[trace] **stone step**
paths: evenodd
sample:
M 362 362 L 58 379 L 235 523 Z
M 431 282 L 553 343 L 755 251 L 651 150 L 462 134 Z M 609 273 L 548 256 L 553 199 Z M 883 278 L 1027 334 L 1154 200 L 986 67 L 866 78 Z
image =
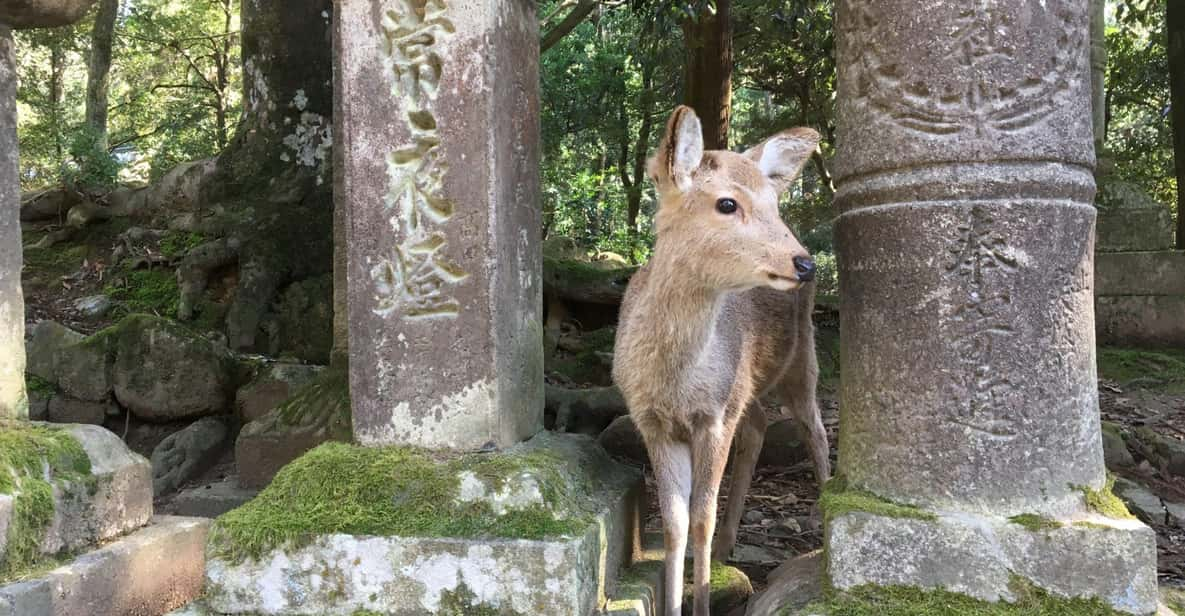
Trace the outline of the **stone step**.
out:
M 176 495 L 168 509 L 176 515 L 212 518 L 217 517 L 248 502 L 258 494 L 260 490 L 241 487 L 236 476 L 231 476 L 216 482 L 187 489 Z
M 118 436 L 99 426 L 76 424 L 44 424 L 32 422 L 28 425 L 34 429 L 46 427 L 61 431 L 77 440 L 90 460 L 91 477 L 53 475 L 53 467 L 46 464 L 48 479 L 53 492 L 54 512 L 43 530 L 29 531 L 41 533 L 36 542 L 40 553 L 47 556 L 63 552 L 74 552 L 141 527 L 148 523 L 153 511 L 153 495 L 150 463 L 141 456 L 131 451 Z M 21 498 L 22 488 L 18 484 L 15 495 L 0 495 L 0 563 L 4 562 L 7 544 L 23 539 L 13 535 L 19 526 L 12 524 L 16 501 Z
M 659 616 L 664 614 L 664 548 L 661 534 L 654 533 L 645 535 L 644 548 L 633 564 L 619 575 L 605 605 L 602 616 Z M 712 576 L 711 613 L 728 616 L 741 610 L 754 591 L 747 576 L 735 567 L 713 563 Z M 691 614 L 693 605 L 691 579 L 693 562 L 689 552 L 685 567 L 685 575 L 683 614 Z
M 202 518 L 158 516 L 146 527 L 102 547 L 86 553 L 38 578 L 0 586 L 0 616 L 158 616 L 194 600 L 202 591 L 205 558 L 204 547 L 210 521 Z

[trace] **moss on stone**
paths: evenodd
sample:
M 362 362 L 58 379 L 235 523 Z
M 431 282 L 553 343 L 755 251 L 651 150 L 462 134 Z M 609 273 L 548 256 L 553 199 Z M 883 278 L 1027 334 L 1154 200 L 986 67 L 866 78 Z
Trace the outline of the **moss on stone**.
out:
M 0 562 L 0 582 L 16 578 L 37 567 L 43 559 L 39 550 L 40 541 L 54 514 L 53 488 L 50 481 L 68 481 L 88 484 L 92 482 L 90 460 L 80 443 L 67 432 L 61 429 L 19 422 L 0 420 L 0 494 L 13 495 L 13 517 L 7 532 L 6 549 Z
M 32 374 L 26 373 L 26 390 L 29 395 L 38 395 L 42 397 L 48 397 L 59 391 L 58 387 L 54 383 Z
M 632 275 L 637 269 L 636 267 L 627 267 L 607 269 L 579 259 L 563 259 L 545 255 L 543 259 L 544 279 L 563 281 L 569 285 L 595 283 L 601 281 L 618 279 L 624 275 L 627 277 Z
M 1071 486 L 1075 489 L 1083 493 L 1086 505 L 1090 510 L 1110 518 L 1121 519 L 1135 519 L 1122 500 L 1113 492 L 1115 477 L 1108 474 L 1104 487 L 1100 490 L 1096 490 L 1087 486 Z
M 782 612 L 783 616 L 799 614 L 816 614 L 828 616 L 1094 616 L 1117 616 L 1121 614 L 1098 599 L 1066 598 L 1056 597 L 1018 577 L 1014 577 L 1011 589 L 1017 600 L 1012 603 L 991 603 L 958 593 L 942 590 L 925 590 L 914 587 L 865 585 L 847 591 L 827 590 L 822 599 L 800 610 L 788 609 Z
M 594 502 L 595 486 L 574 479 L 580 475 L 574 462 L 547 451 L 522 449 L 490 454 L 470 454 L 445 457 L 412 447 L 365 448 L 341 443 L 329 443 L 319 446 L 285 467 L 256 499 L 214 521 L 209 542 L 215 556 L 234 561 L 258 557 L 279 546 L 300 547 L 323 535 L 339 533 L 368 536 L 447 537 L 471 538 L 486 537 L 540 539 L 583 532 L 604 503 Z M 460 475 L 468 471 L 483 481 L 489 491 L 495 491 L 511 477 L 531 476 L 539 486 L 544 502 L 496 515 L 486 500 L 460 501 Z
M 170 259 L 176 259 L 184 256 L 193 249 L 205 242 L 206 238 L 201 234 L 194 232 L 188 232 L 176 230 L 171 230 L 160 240 L 159 247 L 162 255 Z
M 119 308 L 126 314 L 135 313 L 145 313 L 168 317 L 176 317 L 180 295 L 180 289 L 175 274 L 170 270 L 160 269 L 131 270 L 123 274 L 121 285 L 110 285 L 105 288 L 105 293 L 118 303 Z
M 478 603 L 476 595 L 463 582 L 453 591 L 441 591 L 440 606 L 436 613 L 437 616 L 520 616 L 522 614 L 509 608 L 500 608 L 484 603 Z
M 1108 348 L 1099 348 L 1097 356 L 1099 377 L 1125 384 L 1137 384 L 1142 387 L 1173 393 L 1185 393 L 1185 351 L 1174 349 L 1148 350 Z
M 1012 523 L 1019 525 L 1031 531 L 1055 530 L 1062 527 L 1062 523 L 1056 520 L 1035 514 L 1027 513 L 1013 516 L 1007 519 Z
M 712 613 L 727 613 L 743 603 L 754 591 L 751 582 L 744 572 L 736 568 L 717 561 L 712 561 L 710 565 L 710 608 Z M 692 604 L 694 595 L 693 577 L 693 568 L 689 566 L 685 568 L 684 603 L 688 605 Z
M 819 505 L 824 514 L 824 519 L 828 522 L 843 514 L 854 512 L 864 512 L 884 517 L 899 518 L 909 518 L 936 522 L 937 516 L 916 506 L 896 503 L 862 490 L 851 488 L 844 477 L 837 475 L 825 484 L 819 501 Z
M 322 373 L 296 391 L 292 396 L 273 411 L 275 422 L 280 425 L 292 427 L 317 425 L 326 431 L 331 439 L 347 442 L 352 440 L 352 418 L 350 403 L 348 373 L 341 369 L 331 369 Z

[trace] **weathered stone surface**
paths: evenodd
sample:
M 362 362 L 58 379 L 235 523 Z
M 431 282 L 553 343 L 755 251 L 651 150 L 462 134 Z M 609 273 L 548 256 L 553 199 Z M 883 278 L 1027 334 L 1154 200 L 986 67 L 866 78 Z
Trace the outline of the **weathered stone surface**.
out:
M 1011 587 L 1012 576 L 1020 577 L 1061 597 L 1098 597 L 1123 612 L 1146 615 L 1156 612 L 1158 601 L 1155 560 L 1156 551 L 1154 531 L 1134 520 L 1116 520 L 1095 515 L 1064 521 L 1061 528 L 1035 531 L 1001 518 L 964 513 L 939 514 L 934 521 L 887 517 L 857 511 L 838 515 L 826 527 L 827 571 L 831 584 L 842 590 L 869 584 L 942 588 L 988 601 L 1015 600 Z M 1074 523 L 1089 522 L 1090 526 Z
M 25 222 L 33 222 L 45 220 L 62 220 L 68 211 L 78 201 L 78 194 L 61 187 L 55 187 L 20 195 L 20 221 Z
M 154 492 L 158 495 L 174 491 L 182 484 L 200 473 L 216 460 L 228 435 L 227 427 L 221 419 L 207 417 L 199 420 L 163 440 L 152 452 L 151 460 Z
M 1072 522 L 1087 515 L 1081 487 L 1101 490 L 1105 477 L 1096 384 L 1092 254 L 1095 217 L 1087 3 L 1074 0 L 1004 0 L 970 9 L 958 2 L 909 3 L 890 0 L 842 0 L 837 3 L 837 79 L 836 242 L 839 251 L 842 343 L 838 472 L 857 490 L 940 513 L 937 523 L 844 513 L 827 525 L 828 571 L 834 584 L 845 589 L 864 582 L 942 588 L 993 600 L 1008 598 L 1009 570 L 1059 594 L 1098 597 L 1123 610 L 1147 614 L 1155 611 L 1155 550 L 1151 531 L 1135 522 L 1110 523 L 1107 530 L 1072 526 L 1035 534 L 1005 520 L 1025 513 Z
M 56 374 L 56 382 L 61 389 L 72 397 L 83 400 L 100 401 L 108 399 L 113 390 L 112 373 L 114 358 L 113 338 L 95 335 L 73 344 L 68 344 L 57 349 L 53 356 L 53 369 Z
M 598 443 L 608 452 L 612 455 L 639 464 L 646 464 L 649 459 L 645 444 L 632 418 L 627 415 L 616 418 L 597 438 Z
M 210 521 L 205 519 L 161 516 L 152 519 L 152 524 L 97 550 L 89 552 L 35 580 L 0 587 L 0 616 L 140 616 L 165 613 L 189 602 L 201 594 L 205 556 L 203 548 Z
M 339 370 L 325 372 L 297 392 L 294 396 L 259 419 L 244 426 L 235 442 L 235 459 L 240 485 L 249 488 L 261 488 L 267 485 L 281 468 L 307 451 L 327 441 L 351 442 L 352 438 L 350 399 L 346 374 Z
M 144 197 L 145 205 L 150 208 L 164 210 L 174 214 L 194 209 L 198 202 L 199 191 L 202 181 L 216 170 L 216 159 L 202 159 L 202 160 L 180 163 L 148 188 Z
M 258 490 L 241 487 L 236 477 L 232 476 L 217 482 L 184 490 L 173 499 L 171 510 L 178 515 L 214 518 L 246 503 L 258 494 Z
M 1147 295 L 1170 295 L 1185 296 L 1185 251 L 1164 250 L 1155 252 L 1122 252 L 1099 254 L 1095 255 L 1096 296 Z
M 109 296 L 100 294 L 83 297 L 78 299 L 73 302 L 73 306 L 84 318 L 95 319 L 104 316 L 110 311 L 113 306 L 113 301 Z
M 1129 468 L 1135 466 L 1135 461 L 1125 441 L 1119 425 L 1108 422 L 1102 422 L 1102 433 L 1105 464 L 1108 469 Z
M 545 389 L 545 411 L 548 416 L 554 418 L 554 427 L 556 431 L 594 435 L 598 434 L 608 427 L 615 419 L 628 413 L 628 408 L 620 391 L 615 386 L 580 389 L 571 389 L 548 384 Z
M 16 5 L 0 4 L 0 418 L 27 418 L 27 401 L 24 382 L 25 363 L 24 340 L 24 308 L 21 284 L 22 246 L 19 212 L 18 146 L 16 130 L 16 89 L 17 75 L 12 34 L 4 18 Z
M 759 466 L 789 467 L 809 459 L 809 452 L 804 444 L 806 440 L 800 422 L 794 419 L 786 418 L 771 423 L 767 428 L 758 461 Z
M 821 596 L 823 592 L 824 566 L 824 559 L 821 551 L 816 551 L 788 560 L 767 576 L 767 588 L 749 601 L 745 612 L 745 616 L 783 616 L 789 611 L 804 607 Z
M 59 383 L 59 373 L 56 362 L 56 356 L 59 350 L 82 341 L 86 336 L 56 322 L 46 320 L 39 322 L 33 326 L 26 348 L 26 368 L 27 372 L 52 383 Z
M 1096 201 L 1099 207 L 1096 238 L 1096 250 L 1100 253 L 1123 251 L 1156 251 L 1173 249 L 1172 213 L 1166 205 L 1156 202 L 1138 186 L 1110 175 L 1099 178 L 1099 189 Z
M 170 320 L 146 315 L 133 315 L 123 320 L 116 328 L 117 346 L 112 372 L 114 392 L 120 404 L 142 419 L 149 421 L 169 421 L 222 413 L 230 408 L 234 382 L 234 365 L 225 349 Z
M 324 533 L 307 545 L 274 549 L 257 559 L 232 560 L 221 556 L 227 547 L 223 537 L 211 543 L 207 570 L 206 603 L 216 613 L 303 614 L 349 614 L 361 609 L 396 615 L 456 614 L 484 608 L 502 613 L 586 616 L 605 603 L 606 584 L 637 550 L 642 490 L 641 474 L 607 459 L 588 437 L 542 434 L 518 447 L 524 455 L 542 448 L 568 462 L 561 472 L 566 480 L 593 487 L 578 507 L 595 504 L 597 510 L 583 531 L 544 539 L 360 536 Z M 546 497 L 546 473 L 523 470 L 501 478 L 497 490 L 480 478 L 462 476 L 455 497 L 460 504 L 472 500 L 488 504 L 493 512 L 536 509 Z
M 492 4 L 466 0 L 420 0 L 392 5 L 383 11 L 371 0 L 338 2 L 334 11 L 338 94 L 334 129 L 339 205 L 348 208 L 350 369 L 356 439 L 363 444 L 411 444 L 437 448 L 478 449 L 488 445 L 509 446 L 542 428 L 543 388 L 539 229 L 538 42 L 534 3 L 500 0 Z
M 57 423 L 71 423 L 100 425 L 104 422 L 114 405 L 109 402 L 96 402 L 76 399 L 65 395 L 55 395 L 48 403 L 48 420 Z M 114 412 L 119 412 L 117 407 Z
M 235 397 L 235 406 L 241 421 L 246 422 L 257 420 L 290 398 L 299 387 L 309 382 L 324 370 L 324 367 L 280 362 L 266 365 L 252 381 L 238 390 Z
M 17 29 L 30 28 L 47 28 L 68 25 L 80 20 L 95 0 L 0 0 L 0 23 Z
M 1143 427 L 1135 429 L 1132 434 L 1142 455 L 1155 467 L 1178 477 L 1185 477 L 1185 442 L 1167 435 L 1161 434 L 1152 428 Z
M 1146 523 L 1162 524 L 1166 522 L 1166 509 L 1160 497 L 1144 486 L 1121 477 L 1116 479 L 1113 492 L 1124 500 L 1130 511 Z
M 267 333 L 266 349 L 269 355 L 281 357 L 287 356 L 315 364 L 328 364 L 333 340 L 333 308 L 332 304 L 333 282 L 331 273 L 290 284 L 281 294 L 271 313 L 266 317 L 263 326 Z
M 1185 295 L 1127 295 L 1128 296 L 1099 296 L 1096 301 L 1097 337 L 1100 343 L 1114 346 L 1179 347 L 1185 346 L 1185 319 L 1180 318 L 1185 312 Z
M 61 426 L 81 443 L 91 461 L 94 486 L 54 484 L 55 509 L 54 518 L 41 545 L 41 551 L 46 554 L 54 554 L 66 550 L 77 550 L 131 531 L 146 524 L 152 516 L 151 468 L 147 460 L 129 450 L 120 438 L 103 427 L 88 425 Z

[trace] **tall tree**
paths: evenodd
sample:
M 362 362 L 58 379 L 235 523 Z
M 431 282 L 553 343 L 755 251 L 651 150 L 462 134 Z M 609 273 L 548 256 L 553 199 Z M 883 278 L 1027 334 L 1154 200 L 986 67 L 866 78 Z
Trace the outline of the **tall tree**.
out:
M 683 102 L 694 109 L 701 120 L 704 134 L 704 146 L 708 149 L 727 149 L 731 111 L 733 55 L 732 38 L 731 0 L 715 0 L 714 7 L 703 6 L 692 16 L 686 17 L 683 23 L 683 30 L 686 49 L 686 60 L 684 70 L 684 91 Z
M 120 4 L 120 0 L 102 0 L 99 5 L 92 31 L 88 68 L 86 107 L 86 123 L 95 134 L 97 146 L 105 150 L 108 142 L 108 99 L 114 32 Z
M 1166 5 L 1166 26 L 1168 61 L 1170 80 L 1170 99 L 1174 160 L 1177 190 L 1177 213 L 1176 244 L 1178 249 L 1185 249 L 1185 5 L 1179 0 L 1167 0 Z

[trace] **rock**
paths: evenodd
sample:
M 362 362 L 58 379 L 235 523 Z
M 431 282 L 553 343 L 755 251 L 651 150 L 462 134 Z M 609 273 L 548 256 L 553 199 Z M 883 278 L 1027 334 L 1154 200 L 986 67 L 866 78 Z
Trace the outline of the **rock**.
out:
M 105 207 L 99 205 L 89 199 L 85 199 L 71 208 L 67 215 L 66 222 L 67 226 L 75 228 L 82 228 L 96 222 L 104 221 L 111 218 L 111 212 Z
M 52 395 L 41 392 L 28 391 L 29 405 L 29 415 L 28 419 L 31 421 L 47 421 L 49 416 L 49 405 Z
M 312 380 L 325 369 L 321 366 L 277 362 L 266 365 L 252 381 L 238 390 L 235 397 L 235 406 L 241 420 L 245 423 L 256 420 L 286 401 L 302 386 Z
M 79 342 L 86 337 L 82 334 L 74 331 L 54 321 L 45 320 L 37 323 L 31 330 L 29 339 L 26 344 L 26 371 L 44 380 L 54 384 L 59 383 L 59 375 L 56 363 L 56 354 L 63 348 Z
M 213 518 L 239 507 L 252 499 L 260 492 L 256 489 L 243 488 L 239 484 L 237 478 L 232 476 L 213 483 L 182 490 L 172 501 L 171 508 L 177 515 Z
M 239 434 L 235 444 L 235 459 L 240 485 L 247 488 L 263 488 L 281 468 L 307 451 L 327 441 L 351 442 L 352 438 L 350 401 L 346 374 L 339 370 L 330 370 L 323 373 L 300 389 L 293 397 L 260 418 L 245 425 Z
M 332 299 L 333 287 L 332 274 L 325 274 L 289 285 L 280 295 L 271 314 L 266 318 L 264 327 L 267 332 L 267 353 L 272 356 L 291 356 L 313 364 L 328 364 L 333 341 L 332 336 L 332 324 L 333 320 Z
M 1153 200 L 1140 186 L 1111 175 L 1105 175 L 1098 178 L 1098 189 L 1096 200 L 1098 206 L 1096 251 L 1103 252 L 1170 250 L 1174 247 L 1172 228 L 1172 213 L 1168 206 Z
M 1121 426 L 1108 422 L 1102 422 L 1102 431 L 1104 456 L 1108 469 L 1129 468 L 1135 466 L 1135 461 L 1126 444 L 1121 432 Z
M 1185 503 L 1179 502 L 1173 502 L 1161 499 L 1167 513 L 1168 521 L 1180 528 L 1185 528 Z
M 775 421 L 768 426 L 766 432 L 758 462 L 760 466 L 788 467 L 809 460 L 809 453 L 805 444 L 800 423 L 796 419 L 787 418 Z
M 1159 433 L 1149 427 L 1141 427 L 1132 432 L 1136 440 L 1136 445 L 1147 460 L 1156 468 L 1163 469 L 1174 476 L 1185 477 L 1185 442 Z
M 615 386 L 580 389 L 571 389 L 548 384 L 545 388 L 545 416 L 552 418 L 555 431 L 586 434 L 595 436 L 603 431 L 617 418 L 628 413 L 628 408 L 621 393 Z
M 226 349 L 218 346 L 170 320 L 146 315 L 132 315 L 116 326 L 117 351 L 112 373 L 115 394 L 121 405 L 145 421 L 163 422 L 224 413 L 230 409 L 235 367 Z
M 151 457 L 154 493 L 158 496 L 176 490 L 185 482 L 199 474 L 217 459 L 228 433 L 226 425 L 217 418 L 205 417 L 164 439 L 154 450 Z
M 1113 490 L 1115 494 L 1121 497 L 1131 512 L 1147 523 L 1162 524 L 1166 523 L 1166 510 L 1162 501 L 1159 497 L 1144 486 L 1122 477 L 1117 477 Z
M 64 395 L 52 396 L 48 404 L 48 420 L 55 423 L 69 423 L 102 425 L 114 405 L 109 402 L 97 402 L 77 399 Z
M 216 170 L 215 158 L 180 163 L 147 189 L 144 205 L 150 209 L 178 213 L 193 209 L 198 204 L 198 194 L 202 180 Z
M 95 319 L 104 316 L 109 312 L 113 305 L 111 298 L 106 295 L 100 294 L 83 297 L 75 300 L 73 303 L 74 308 L 80 312 L 83 317 L 90 319 Z
M 750 510 L 744 513 L 742 517 L 742 521 L 747 524 L 758 524 L 764 519 L 764 515 L 760 511 Z
M 114 338 L 100 333 L 86 338 L 79 342 L 62 347 L 54 355 L 55 369 L 58 375 L 57 384 L 66 393 L 78 399 L 93 401 L 105 401 L 113 391 L 112 376 L 112 367 L 114 359 Z
M 709 602 L 711 614 L 728 615 L 735 609 L 744 605 L 754 591 L 752 584 L 746 574 L 736 567 L 713 562 L 710 573 L 710 586 L 711 590 Z M 693 608 L 693 577 L 688 575 L 684 585 L 683 615 L 691 616 Z
M 46 220 L 63 220 L 70 208 L 78 202 L 79 198 L 77 193 L 58 187 L 25 194 L 21 196 L 20 209 L 20 221 L 25 222 L 34 222 Z
M 196 518 L 157 516 L 152 519 L 151 525 L 78 557 L 69 563 L 30 580 L 0 587 L 0 616 L 133 616 L 166 613 L 193 600 L 201 594 L 205 560 L 204 548 L 210 521 Z
M 779 563 L 785 560 L 785 554 L 773 549 L 755 545 L 737 543 L 729 557 L 729 562 L 745 565 L 761 566 Z
M 767 577 L 767 585 L 765 590 L 755 596 L 749 601 L 745 612 L 745 616 L 783 616 L 792 610 L 803 607 L 822 596 L 824 588 L 824 561 L 820 551 L 807 553 L 787 561 L 772 571 Z
M 127 217 L 136 215 L 144 206 L 149 188 L 126 186 L 119 186 L 107 195 L 108 206 L 113 216 Z
M 648 464 L 648 456 L 644 441 L 637 429 L 631 417 L 624 415 L 614 420 L 597 438 L 598 443 L 608 452 L 615 457 L 622 458 L 638 464 Z

